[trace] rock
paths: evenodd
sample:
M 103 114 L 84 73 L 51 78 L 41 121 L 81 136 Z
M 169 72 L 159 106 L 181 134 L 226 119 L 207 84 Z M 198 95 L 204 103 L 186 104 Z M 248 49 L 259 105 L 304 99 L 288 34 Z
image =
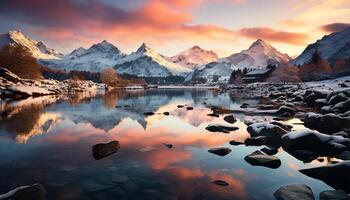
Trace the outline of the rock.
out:
M 294 184 L 292 185 L 284 186 L 280 188 L 276 191 L 274 193 L 274 197 L 278 200 L 315 200 L 315 198 L 311 188 L 306 185 L 302 184 Z
M 246 103 L 244 103 L 239 107 L 242 108 L 248 108 L 250 104 Z
M 213 148 L 208 150 L 208 152 L 221 156 L 224 156 L 228 154 L 232 151 L 231 149 L 224 147 L 220 147 L 222 148 Z
M 288 114 L 288 116 L 294 116 L 295 114 L 295 109 L 285 106 L 282 106 L 278 109 L 277 114 L 279 115 Z
M 304 119 L 304 122 L 305 126 L 311 129 L 314 129 L 323 133 L 329 133 L 327 134 L 336 133 L 345 130 L 345 129 L 350 128 L 350 117 L 343 117 L 339 115 L 333 114 L 326 114 L 326 115 L 311 113 L 307 113 L 307 114 Z
M 244 142 L 245 145 L 248 146 L 261 146 L 267 144 L 267 137 L 265 136 L 259 136 L 257 137 L 247 138 Z
M 240 128 L 236 127 L 232 127 L 219 125 L 209 125 L 206 127 L 206 131 L 207 130 L 211 132 L 219 132 L 228 133 L 232 131 L 238 130 Z
M 92 149 L 93 157 L 97 160 L 101 159 L 115 153 L 119 150 L 120 146 L 119 142 L 117 141 L 111 141 L 104 143 L 100 143 L 93 146 Z
M 255 117 L 251 118 L 245 118 L 244 123 L 245 124 L 248 126 L 255 123 L 261 123 L 266 121 L 266 119 L 262 117 Z
M 151 116 L 155 114 L 154 112 L 147 112 L 143 113 L 145 116 Z
M 316 179 L 321 180 L 330 186 L 336 189 L 337 190 L 343 190 L 348 193 L 350 192 L 350 172 L 349 174 L 350 168 L 350 161 L 345 161 L 335 164 L 330 164 L 330 165 L 312 168 L 299 170 L 302 173 L 308 176 Z
M 252 124 L 247 127 L 247 130 L 252 137 L 265 136 L 267 139 L 268 144 L 270 144 L 274 146 L 279 146 L 281 141 L 281 137 L 288 132 L 279 126 L 274 125 L 267 122 L 263 122 L 261 123 L 256 123 Z
M 170 149 L 170 148 L 174 147 L 172 146 L 174 145 L 170 144 L 163 143 L 164 146 Z
M 334 156 L 339 154 L 349 149 L 350 139 L 344 138 L 341 136 L 332 136 L 320 133 L 315 131 L 309 130 L 303 130 L 297 131 L 290 132 L 282 137 L 282 147 L 286 152 L 290 154 L 296 158 L 305 162 L 309 162 L 315 159 L 320 156 Z
M 26 186 L 22 186 L 14 189 L 4 194 L 0 194 L 0 199 L 3 200 L 7 199 L 10 200 L 44 200 L 45 198 L 45 191 L 44 187 L 40 184 L 32 184 L 34 185 Z
M 293 126 L 279 122 L 275 121 L 272 121 L 271 124 L 278 126 L 287 131 L 292 131 L 290 130 L 294 127 Z
M 169 116 L 171 114 L 168 112 L 163 112 L 164 115 Z
M 228 143 L 235 146 L 244 144 L 244 143 L 232 140 Z
M 226 116 L 223 118 L 224 120 L 225 121 L 232 124 L 236 122 L 237 121 L 235 117 L 233 115 L 230 115 Z
M 258 150 L 249 155 L 245 156 L 244 160 L 253 166 L 262 166 L 275 169 L 279 167 L 281 164 L 281 163 L 280 159 L 274 156 L 269 156 Z
M 344 113 L 348 111 L 350 111 L 350 99 L 347 99 L 349 100 L 342 102 L 337 103 L 339 104 L 334 105 L 333 110 L 335 112 L 340 113 Z
M 191 107 L 186 107 L 187 110 L 193 110 L 195 108 Z
M 306 105 L 313 106 L 315 102 L 315 100 L 320 99 L 327 98 L 327 96 L 332 92 L 328 90 L 316 89 L 318 90 L 308 90 L 306 91 L 304 97 L 304 101 L 308 104 Z
M 260 150 L 261 151 L 268 155 L 274 155 L 278 153 L 278 149 L 273 147 L 265 147 Z
M 220 115 L 216 113 L 209 113 L 211 114 L 207 114 L 207 116 L 215 117 L 219 118 L 217 117 L 220 117 Z
M 229 186 L 229 183 L 225 182 L 227 181 L 219 180 L 215 180 L 211 183 L 213 183 L 220 186 Z
M 335 105 L 341 102 L 348 100 L 349 98 L 342 93 L 340 93 L 335 95 L 331 97 L 330 97 L 327 103 L 330 105 Z
M 185 106 L 183 105 L 177 105 L 177 108 L 183 108 Z
M 320 200 L 349 200 L 350 198 L 350 196 L 346 193 L 344 191 L 340 190 L 334 191 L 330 190 L 328 191 L 322 191 L 320 194 Z

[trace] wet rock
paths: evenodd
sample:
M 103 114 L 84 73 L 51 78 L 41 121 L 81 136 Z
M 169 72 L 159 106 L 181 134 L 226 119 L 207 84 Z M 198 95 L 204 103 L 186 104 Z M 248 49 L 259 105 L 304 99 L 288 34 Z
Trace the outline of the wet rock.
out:
M 232 131 L 238 130 L 239 129 L 238 127 L 234 127 L 219 125 L 209 125 L 206 127 L 206 131 L 207 130 L 211 132 L 217 132 L 228 133 Z
M 22 186 L 14 189 L 4 194 L 0 194 L 0 199 L 3 200 L 44 200 L 45 198 L 45 191 L 44 187 L 40 184 L 32 184 L 34 185 L 26 186 Z
M 248 108 L 250 104 L 246 103 L 244 103 L 239 107 L 242 108 Z
M 261 146 L 267 144 L 267 137 L 265 136 L 259 136 L 257 137 L 247 138 L 244 142 L 245 145 L 248 146 Z
M 183 105 L 177 105 L 177 108 L 182 108 L 186 106 Z
M 215 180 L 211 183 L 221 186 L 229 186 L 229 183 L 225 182 L 227 181 L 219 180 Z
M 322 191 L 320 194 L 320 200 L 349 200 L 350 198 L 350 196 L 346 193 L 344 191 L 340 190 L 334 191 L 330 190 L 328 191 Z
M 230 115 L 226 116 L 223 118 L 224 120 L 225 121 L 232 124 L 236 122 L 237 121 L 235 117 L 233 115 Z
M 228 154 L 232 151 L 231 149 L 224 147 L 220 147 L 222 148 L 213 148 L 208 150 L 208 152 L 221 156 L 224 156 Z
M 287 114 L 289 116 L 294 116 L 295 114 L 295 109 L 285 106 L 281 106 L 278 110 L 277 113 L 278 115 L 282 115 Z
M 334 106 L 333 108 L 334 112 L 339 113 L 344 113 L 350 110 L 350 99 L 346 100 L 348 101 L 341 102 L 335 105 Z
M 186 107 L 186 110 L 193 110 L 195 108 L 191 107 Z
M 244 144 L 244 143 L 237 141 L 232 140 L 228 143 L 235 146 Z
M 343 190 L 348 193 L 350 192 L 350 172 L 349 174 L 350 168 L 350 161 L 345 161 L 335 164 L 330 164 L 330 165 L 313 168 L 305 169 L 300 170 L 300 172 L 308 176 L 316 179 L 321 180 L 330 186 L 336 189 L 337 190 Z
M 254 117 L 252 118 L 245 118 L 244 123 L 245 124 L 248 126 L 255 123 L 261 123 L 265 121 L 266 121 L 266 119 L 262 117 Z
M 119 142 L 117 141 L 111 141 L 104 143 L 100 143 L 93 146 L 92 149 L 93 157 L 97 160 L 101 159 L 115 153 L 119 150 L 120 146 Z
M 288 132 L 279 126 L 274 125 L 267 122 L 261 122 L 263 123 L 258 123 L 252 124 L 247 127 L 247 130 L 252 137 L 264 136 L 268 139 L 268 143 L 275 146 L 279 146 L 281 141 L 281 137 Z
M 278 200 L 315 200 L 315 198 L 311 188 L 306 185 L 302 184 L 294 184 L 292 185 L 284 186 L 280 188 L 276 191 L 274 193 L 274 197 Z
M 330 98 L 327 103 L 330 105 L 335 105 L 341 102 L 343 102 L 349 99 L 347 96 L 342 93 L 340 93 L 331 97 Z
M 169 116 L 171 114 L 168 112 L 163 112 L 164 115 Z
M 336 133 L 342 131 L 348 128 L 350 128 L 350 117 L 343 117 L 339 115 L 333 114 L 330 113 L 325 115 L 312 113 L 308 113 L 305 117 L 304 119 L 304 123 L 306 127 L 317 130 L 323 133 L 329 133 L 327 134 Z
M 207 114 L 207 116 L 215 117 L 219 118 L 217 117 L 220 117 L 220 115 L 216 113 L 209 113 L 211 114 Z
M 278 149 L 273 147 L 265 147 L 260 150 L 261 151 L 268 155 L 274 155 L 278 153 Z
M 145 116 L 151 116 L 155 114 L 154 112 L 147 112 L 143 113 Z
M 318 90 L 308 90 L 306 91 L 304 96 L 304 100 L 309 106 L 313 106 L 315 102 L 315 100 L 320 99 L 327 98 L 327 96 L 332 92 L 328 90 L 316 89 Z
M 248 155 L 244 158 L 246 162 L 247 162 L 253 166 L 262 166 L 275 169 L 279 167 L 281 164 L 281 163 L 280 159 L 274 156 L 267 155 L 262 152 L 258 150 L 252 153 L 253 154 Z
M 171 144 L 163 143 L 164 146 L 170 149 L 171 148 L 174 146 Z
M 279 122 L 275 121 L 272 121 L 271 124 L 278 126 L 287 131 L 292 131 L 290 130 L 294 127 L 293 126 Z
M 332 136 L 320 133 L 315 131 L 309 130 L 303 130 L 297 131 L 290 132 L 282 137 L 282 147 L 286 152 L 290 154 L 296 158 L 305 162 L 309 162 L 315 159 L 320 156 L 334 156 L 339 154 L 349 149 L 350 139 L 344 138 L 341 136 Z

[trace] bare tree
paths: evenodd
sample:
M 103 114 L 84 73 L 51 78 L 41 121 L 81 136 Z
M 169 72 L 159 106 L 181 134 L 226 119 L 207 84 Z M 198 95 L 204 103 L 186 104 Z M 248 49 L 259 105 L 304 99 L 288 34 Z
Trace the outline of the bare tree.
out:
M 110 67 L 109 67 L 105 69 L 101 72 L 100 79 L 101 77 L 101 82 L 110 86 L 118 86 L 116 85 L 120 84 L 120 79 L 118 75 L 114 69 Z

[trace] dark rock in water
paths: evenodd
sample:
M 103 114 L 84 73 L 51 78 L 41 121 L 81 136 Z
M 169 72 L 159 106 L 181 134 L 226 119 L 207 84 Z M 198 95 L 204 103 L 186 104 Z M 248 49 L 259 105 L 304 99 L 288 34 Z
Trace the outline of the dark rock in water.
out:
M 170 148 L 174 147 L 172 146 L 174 145 L 170 144 L 163 143 L 163 145 L 170 149 Z
M 350 198 L 350 196 L 348 194 L 341 190 L 334 191 L 328 190 L 330 191 L 322 191 L 320 194 L 320 200 L 349 200 Z
M 278 126 L 287 131 L 292 131 L 290 130 L 294 127 L 293 126 L 279 122 L 275 121 L 272 121 L 271 124 Z
M 219 125 L 209 125 L 206 127 L 206 131 L 207 130 L 211 132 L 219 132 L 228 133 L 232 131 L 238 130 L 240 128 L 236 127 L 232 127 Z
M 343 117 L 339 115 L 333 114 L 328 114 L 324 115 L 312 113 L 308 113 L 305 117 L 304 119 L 304 123 L 306 127 L 317 130 L 323 133 L 331 134 L 332 133 L 336 133 L 344 130 L 350 128 L 350 117 Z
M 252 153 L 253 154 L 248 155 L 244 158 L 246 162 L 247 162 L 253 166 L 262 166 L 275 169 L 279 167 L 280 167 L 281 163 L 280 159 L 274 156 L 267 155 L 262 152 L 258 150 Z
M 316 179 L 321 180 L 330 186 L 336 189 L 337 190 L 343 190 L 348 193 L 350 192 L 350 172 L 349 174 L 350 168 L 350 161 L 345 161 L 335 164 L 313 168 L 300 170 L 300 172 L 308 176 Z
M 308 104 L 306 105 L 313 106 L 315 102 L 315 100 L 320 99 L 328 98 L 326 97 L 331 93 L 330 91 L 322 90 L 307 90 L 305 93 L 304 97 L 304 101 Z
M 236 122 L 237 121 L 235 117 L 232 115 L 227 115 L 229 116 L 225 116 L 223 119 L 227 122 L 232 124 Z
M 279 126 L 274 125 L 267 122 L 263 122 L 261 123 L 256 123 L 252 124 L 247 127 L 247 130 L 252 137 L 264 136 L 268 138 L 267 139 L 268 144 L 270 144 L 274 146 L 280 146 L 282 136 L 288 132 Z
M 10 191 L 5 194 L 0 194 L 0 199 L 13 200 L 44 200 L 45 198 L 45 191 L 44 187 L 40 184 L 32 184 L 34 185 L 26 186 L 22 186 L 14 189 Z
M 183 105 L 177 105 L 177 108 L 182 108 L 186 106 Z
M 145 116 L 151 116 L 155 114 L 154 112 L 147 112 L 143 113 Z
M 208 152 L 221 156 L 224 156 L 230 153 L 232 150 L 228 148 L 224 147 L 220 148 L 213 148 L 208 150 Z
M 260 150 L 261 151 L 268 155 L 274 155 L 278 153 L 278 149 L 273 147 L 265 147 Z
M 339 86 L 343 88 L 345 88 L 349 87 L 349 85 L 345 83 L 340 83 Z
M 124 105 L 124 108 L 130 108 L 132 106 L 128 105 Z
M 227 186 L 230 184 L 225 181 L 221 180 L 216 180 L 211 183 L 213 183 L 220 186 Z
M 347 96 L 342 93 L 340 93 L 338 94 L 333 96 L 329 99 L 327 103 L 330 105 L 335 105 L 341 102 L 343 102 L 349 99 Z
M 228 143 L 235 146 L 244 144 L 244 143 L 232 140 L 233 141 L 231 141 Z
M 220 117 L 220 115 L 216 113 L 209 113 L 211 114 L 207 114 L 207 116 L 216 117 Z
M 250 104 L 246 103 L 244 103 L 239 107 L 242 108 L 248 108 Z
M 282 106 L 278 109 L 277 114 L 281 115 L 286 114 L 288 114 L 290 116 L 294 116 L 295 114 L 295 109 L 285 106 Z
M 265 136 L 259 136 L 257 137 L 247 138 L 244 142 L 245 145 L 248 146 L 261 146 L 267 144 L 267 137 Z
M 331 136 L 324 134 L 319 133 L 315 131 L 309 130 L 304 130 L 300 131 L 296 131 L 290 132 L 282 137 L 282 147 L 286 152 L 290 154 L 296 158 L 305 162 L 310 162 L 320 156 L 335 156 L 349 149 L 350 139 L 339 136 Z
M 195 108 L 191 107 L 186 107 L 187 110 L 193 110 Z
M 163 114 L 167 116 L 171 114 L 168 112 L 163 112 Z
M 303 98 L 301 96 L 297 96 L 295 97 L 290 101 L 295 102 L 299 102 L 303 101 Z
M 276 191 L 274 193 L 274 197 L 278 200 L 315 200 L 315 198 L 311 188 L 306 185 L 302 184 L 294 184 L 292 185 L 284 186 L 280 188 Z
M 101 159 L 115 153 L 119 150 L 120 146 L 119 142 L 117 141 L 111 141 L 104 143 L 100 143 L 93 146 L 92 149 L 93 157 L 97 160 Z
M 350 99 L 346 100 L 348 101 L 344 101 L 339 103 L 335 105 L 334 106 L 333 108 L 334 112 L 339 113 L 344 113 L 348 111 L 350 111 Z

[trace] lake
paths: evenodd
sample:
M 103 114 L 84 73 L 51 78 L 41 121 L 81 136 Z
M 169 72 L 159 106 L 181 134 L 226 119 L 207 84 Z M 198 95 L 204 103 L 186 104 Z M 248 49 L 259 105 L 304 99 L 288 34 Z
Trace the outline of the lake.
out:
M 229 141 L 234 140 L 243 142 L 249 135 L 243 121 L 254 117 L 241 114 L 234 114 L 238 121 L 231 125 L 223 120 L 223 116 L 215 117 L 206 115 L 212 113 L 211 106 L 219 106 L 235 110 L 243 103 L 255 104 L 257 100 L 246 98 L 247 94 L 235 93 L 219 93 L 215 90 L 203 89 L 179 89 L 159 89 L 126 91 L 122 90 L 94 96 L 85 95 L 71 96 L 47 96 L 0 104 L 1 115 L 0 122 L 0 194 L 20 186 L 40 183 L 45 187 L 47 199 L 191 199 L 262 199 L 274 199 L 273 194 L 279 187 L 295 183 L 305 184 L 311 187 L 317 197 L 320 192 L 331 188 L 322 182 L 303 175 L 298 170 L 327 164 L 327 160 L 304 163 L 291 156 L 280 148 L 276 156 L 282 161 L 282 165 L 276 169 L 250 165 L 244 160 L 245 156 L 262 147 L 230 146 Z M 116 139 L 120 144 L 120 149 L 112 155 L 96 160 L 92 154 L 92 147 L 96 144 Z M 210 132 L 205 129 L 210 124 L 219 124 L 238 127 L 238 130 L 227 133 Z M 233 151 L 225 156 L 219 156 L 208 152 L 208 148 L 227 147 Z M 304 129 L 297 118 L 285 122 L 294 126 L 295 130 Z M 214 180 L 224 180 L 229 186 L 214 185 Z M 146 116 L 144 112 L 154 112 L 154 115 Z M 264 116 L 269 122 L 273 117 Z M 194 110 L 187 110 L 187 106 L 192 106 Z M 163 112 L 170 112 L 164 116 Z

